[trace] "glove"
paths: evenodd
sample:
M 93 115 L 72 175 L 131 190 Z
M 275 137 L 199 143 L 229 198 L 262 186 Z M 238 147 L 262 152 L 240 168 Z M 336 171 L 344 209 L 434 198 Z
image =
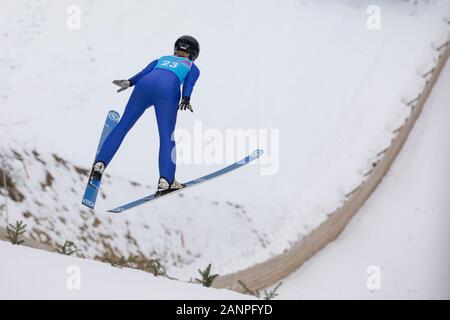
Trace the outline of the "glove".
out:
M 190 97 L 183 97 L 179 105 L 179 110 L 184 110 L 188 109 L 192 112 L 193 112 L 192 105 L 191 107 L 190 101 Z
M 114 80 L 112 83 L 120 87 L 121 88 L 116 91 L 119 92 L 120 92 L 125 90 L 131 86 L 131 84 L 129 80 Z

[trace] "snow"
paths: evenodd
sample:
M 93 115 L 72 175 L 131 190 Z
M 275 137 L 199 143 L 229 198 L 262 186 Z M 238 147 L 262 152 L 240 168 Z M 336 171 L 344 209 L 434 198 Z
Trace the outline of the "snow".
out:
M 108 264 L 29 248 L 20 246 L 15 246 L 6 242 L 0 241 L 0 255 L 7 258 L 1 260 L 0 265 L 0 299 L 117 299 L 149 299 L 156 300 L 179 299 L 209 300 L 218 299 L 231 299 L 235 300 L 252 299 L 250 296 L 223 289 L 206 288 L 200 285 L 159 278 L 143 271 L 124 268 L 113 267 Z
M 444 142 L 450 135 L 450 111 L 448 101 L 450 101 L 450 65 L 448 62 L 425 107 L 403 149 L 385 178 L 371 197 L 349 224 L 340 237 L 321 251 L 296 272 L 284 280 L 284 284 L 280 289 L 280 298 L 289 299 L 450 299 L 450 199 L 447 194 L 450 189 L 450 145 Z M 368 277 L 367 268 L 374 265 L 381 269 L 381 290 L 369 290 L 366 284 Z
M 77 244 L 86 258 L 98 258 L 111 252 L 122 257 L 138 253 L 162 260 L 169 274 L 186 280 L 210 262 L 220 274 L 237 271 L 280 253 L 312 230 L 342 203 L 345 194 L 361 183 L 374 157 L 389 144 L 393 131 L 403 122 L 409 110 L 402 101 L 413 99 L 424 85 L 424 80 L 416 74 L 419 69 L 425 71 L 437 54 L 430 46 L 449 33 L 443 18 L 450 14 L 448 0 L 424 2 L 418 5 L 405 1 L 296 1 L 218 1 L 194 0 L 187 6 L 181 1 L 107 1 L 3 0 L 0 5 L 0 121 L 1 153 L 8 158 L 8 168 L 19 190 L 28 197 L 22 202 L 9 201 L 9 221 L 24 220 L 29 226 L 27 234 L 55 246 L 69 239 Z M 198 63 L 202 73 L 192 97 L 195 113 L 179 113 L 177 128 L 193 133 L 198 125 L 223 135 L 227 130 L 247 129 L 273 132 L 266 145 L 263 138 L 247 149 L 263 148 L 266 153 L 258 164 L 248 166 L 234 173 L 184 192 L 182 197 L 169 197 L 121 215 L 108 215 L 106 210 L 153 192 L 158 177 L 157 158 L 158 141 L 153 109 L 148 110 L 130 133 L 110 167 L 95 212 L 81 207 L 80 202 L 86 178 L 75 169 L 90 166 L 106 112 L 113 108 L 122 112 L 131 90 L 116 94 L 112 80 L 131 76 L 155 58 L 170 52 L 173 40 L 181 34 L 192 34 L 200 40 L 201 51 Z M 200 164 L 180 164 L 176 178 L 181 182 L 206 174 L 229 163 L 209 164 L 203 158 Z M 369 30 L 366 25 L 368 5 L 380 6 L 382 21 L 380 30 Z M 68 5 L 81 9 L 81 29 L 67 29 Z M 206 146 L 209 131 L 202 131 L 200 146 Z M 53 185 L 45 187 L 47 171 L 54 177 Z M 263 174 L 270 166 L 276 171 L 271 176 Z M 57 161 L 53 154 L 68 161 L 67 166 Z M 18 160 L 12 150 L 18 151 L 25 161 Z M 225 155 L 233 155 L 231 148 L 223 149 Z M 1 221 L 5 220 L 5 211 L 0 209 Z M 38 150 L 41 163 L 33 153 Z M 236 157 L 243 158 L 243 150 Z M 29 174 L 24 173 L 24 162 Z

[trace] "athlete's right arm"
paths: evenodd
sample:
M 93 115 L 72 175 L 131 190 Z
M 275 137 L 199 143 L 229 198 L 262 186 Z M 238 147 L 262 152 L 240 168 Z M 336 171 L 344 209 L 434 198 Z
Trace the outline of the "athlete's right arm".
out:
M 138 80 L 144 76 L 152 71 L 156 65 L 158 61 L 158 59 L 151 62 L 151 63 L 140 72 L 132 77 L 127 81 L 130 81 L 130 86 L 134 86 Z

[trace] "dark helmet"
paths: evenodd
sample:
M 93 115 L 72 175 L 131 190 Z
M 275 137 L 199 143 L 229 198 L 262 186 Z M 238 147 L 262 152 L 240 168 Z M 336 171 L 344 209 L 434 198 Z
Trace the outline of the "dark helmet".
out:
M 177 50 L 187 52 L 189 55 L 189 59 L 193 61 L 196 60 L 198 56 L 200 51 L 200 47 L 198 42 L 194 37 L 186 35 L 184 35 L 177 39 L 174 46 L 174 50 Z

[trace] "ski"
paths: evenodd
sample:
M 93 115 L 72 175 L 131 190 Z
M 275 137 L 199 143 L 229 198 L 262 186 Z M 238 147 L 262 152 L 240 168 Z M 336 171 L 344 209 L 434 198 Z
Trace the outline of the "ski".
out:
M 243 159 L 232 164 L 226 167 L 212 173 L 196 179 L 195 179 L 183 184 L 186 186 L 180 189 L 163 191 L 164 192 L 157 192 L 148 196 L 139 199 L 119 207 L 107 211 L 109 212 L 116 213 L 120 213 L 130 209 L 134 208 L 143 204 L 160 198 L 167 195 L 171 195 L 177 192 L 181 191 L 212 179 L 235 170 L 259 158 L 263 154 L 263 150 L 258 149 Z
M 101 181 L 98 179 L 93 179 L 90 175 L 82 200 L 82 204 L 92 209 L 94 208 L 100 186 Z M 99 152 L 106 138 L 115 127 L 119 121 L 120 117 L 119 113 L 113 110 L 109 111 L 105 121 L 104 125 L 96 153 L 96 157 Z

